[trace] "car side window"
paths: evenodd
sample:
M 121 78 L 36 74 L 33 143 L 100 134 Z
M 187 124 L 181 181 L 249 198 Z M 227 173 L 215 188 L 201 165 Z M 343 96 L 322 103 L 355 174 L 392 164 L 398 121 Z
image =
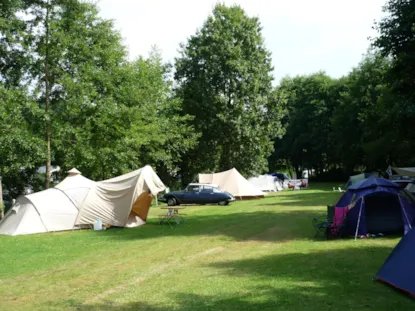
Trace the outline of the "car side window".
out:
M 213 193 L 213 188 L 208 186 L 204 186 L 201 191 L 201 192 L 206 193 Z
M 216 193 L 222 193 L 222 191 L 218 188 L 213 188 L 213 192 Z
M 187 190 L 193 192 L 198 192 L 199 190 L 199 186 L 189 186 L 188 185 Z

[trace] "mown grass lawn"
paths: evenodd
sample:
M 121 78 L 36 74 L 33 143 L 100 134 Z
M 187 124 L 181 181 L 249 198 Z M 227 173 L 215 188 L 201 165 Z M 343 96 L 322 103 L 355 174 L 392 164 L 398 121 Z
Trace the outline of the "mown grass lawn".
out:
M 309 190 L 287 191 L 261 200 L 237 202 L 228 207 L 204 206 L 187 207 L 188 223 L 174 228 L 159 225 L 156 216 L 162 211 L 152 207 L 148 225 L 133 229 L 111 229 L 104 232 L 96 232 L 89 230 L 14 237 L 0 236 L 0 310 L 154 310 L 158 311 L 179 310 L 319 310 L 414 310 L 415 301 L 384 284 L 371 280 L 400 238 L 383 238 L 363 240 L 315 240 L 311 219 L 325 214 L 327 204 L 333 203 L 340 195 L 331 190 L 333 185 L 311 184 Z

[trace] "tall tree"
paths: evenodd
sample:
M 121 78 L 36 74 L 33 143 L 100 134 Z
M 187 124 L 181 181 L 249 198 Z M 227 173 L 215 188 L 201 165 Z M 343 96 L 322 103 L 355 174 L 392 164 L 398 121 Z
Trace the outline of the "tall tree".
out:
M 390 61 L 377 53 L 370 52 L 364 58 L 359 65 L 354 68 L 349 75 L 340 80 L 342 86 L 339 99 L 331 120 L 333 129 L 332 138 L 335 143 L 336 151 L 347 174 L 351 174 L 356 171 L 363 170 L 371 170 L 387 166 L 388 160 L 393 156 L 395 131 L 394 127 L 389 126 L 387 120 L 390 114 L 386 97 L 388 93 L 388 84 L 385 78 L 390 67 Z
M 113 89 L 107 96 L 98 100 L 95 96 L 101 93 L 100 89 L 91 88 L 95 104 L 82 111 L 87 112 L 85 117 L 79 116 L 70 123 L 82 121 L 80 125 L 72 128 L 67 134 L 67 141 L 58 152 L 58 159 L 68 167 L 76 166 L 93 179 L 105 179 L 150 164 L 163 173 L 164 181 L 178 173 L 178 164 L 183 154 L 194 145 L 196 136 L 192 128 L 187 125 L 188 116 L 180 116 L 181 102 L 172 95 L 171 83 L 167 78 L 169 67 L 162 62 L 160 54 L 153 50 L 149 58 L 140 57 L 132 62 L 127 62 L 107 77 L 109 87 Z M 82 82 L 88 83 L 87 75 Z M 88 98 L 87 93 L 82 96 Z
M 62 133 L 71 131 L 71 127 L 82 124 L 92 106 L 102 104 L 113 86 L 108 78 L 125 60 L 126 52 L 120 41 L 120 35 L 113 30 L 111 22 L 99 18 L 95 5 L 77 0 L 28 0 L 15 2 L 21 6 L 8 6 L 8 18 L 20 27 L 18 32 L 9 30 L 6 24 L 1 25 L 6 33 L 3 47 L 9 46 L 7 59 L 15 59 L 19 56 L 20 64 L 24 64 L 19 83 L 20 87 L 25 86 L 30 92 L 31 97 L 38 102 L 39 107 L 43 110 L 42 118 L 37 124 L 37 130 L 43 131 L 46 144 L 45 162 L 46 168 L 45 188 L 50 187 L 50 168 L 54 155 L 53 151 L 62 146 Z M 15 70 L 3 70 L 4 82 L 16 80 Z M 67 121 L 75 119 L 79 120 L 74 125 Z
M 193 178 L 200 171 L 224 170 L 235 167 L 246 175 L 256 174 L 267 170 L 267 158 L 272 150 L 272 138 L 282 133 L 280 121 L 284 103 L 282 98 L 272 91 L 272 70 L 270 53 L 265 47 L 258 18 L 248 17 L 240 6 L 228 7 L 219 3 L 201 28 L 180 48 L 181 55 L 176 60 L 176 69 L 175 78 L 178 85 L 178 94 L 183 100 L 183 112 L 195 116 L 192 124 L 201 136 L 197 148 L 189 154 L 183 166 L 184 178 L 188 180 Z
M 398 139 L 395 144 L 400 149 L 401 155 L 405 154 L 395 165 L 412 165 L 415 160 L 414 152 L 415 148 L 415 43 L 415 0 L 388 0 L 384 8 L 386 16 L 375 25 L 379 33 L 378 37 L 374 39 L 374 46 L 378 48 L 385 57 L 390 57 L 392 61 L 392 66 L 388 73 L 388 82 L 391 88 L 391 97 L 389 97 L 388 109 L 389 119 L 388 123 L 396 128 L 398 135 Z
M 291 164 L 299 175 L 303 169 L 314 169 L 321 172 L 333 163 L 333 158 L 331 144 L 329 134 L 331 130 L 330 123 L 330 119 L 334 104 L 333 89 L 335 85 L 335 81 L 324 73 L 317 73 L 307 76 L 298 76 L 294 78 L 287 77 L 281 81 L 279 88 L 288 98 L 288 115 L 285 121 L 287 124 L 287 131 L 283 139 L 276 141 L 274 159 L 283 158 L 289 159 Z

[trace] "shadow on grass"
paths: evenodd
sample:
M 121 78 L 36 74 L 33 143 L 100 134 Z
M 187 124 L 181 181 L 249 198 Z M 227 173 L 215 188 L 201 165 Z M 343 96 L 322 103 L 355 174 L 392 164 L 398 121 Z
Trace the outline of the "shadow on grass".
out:
M 240 287 L 231 294 L 228 291 L 211 296 L 191 293 L 167 293 L 168 297 L 171 301 L 170 306 L 158 305 L 150 305 L 141 301 L 123 304 L 117 304 L 107 301 L 96 304 L 78 306 L 77 311 L 92 310 L 153 310 L 157 311 L 178 310 L 306 310 L 314 311 L 331 310 L 409 310 L 413 309 L 414 300 L 382 283 L 371 281 L 373 277 L 391 251 L 388 247 L 369 246 L 364 248 L 352 248 L 308 253 L 278 254 L 249 259 L 226 261 L 207 265 L 206 267 L 221 271 L 217 277 L 223 277 L 232 279 L 241 278 Z M 207 288 L 215 287 L 215 279 L 207 278 L 204 284 Z
M 289 195 L 285 195 L 281 196 L 278 202 L 270 202 L 265 201 L 260 203 L 259 206 L 305 206 L 303 207 L 310 206 L 324 206 L 333 204 L 341 197 L 342 193 L 335 192 L 329 191 L 331 192 L 315 192 L 297 191 Z
M 121 240 L 140 239 L 146 239 L 170 236 L 213 236 L 222 235 L 230 237 L 235 240 L 239 241 L 248 240 L 260 240 L 272 242 L 279 242 L 298 239 L 313 239 L 315 232 L 311 222 L 314 217 L 324 215 L 325 211 L 295 211 L 283 212 L 259 211 L 248 213 L 244 213 L 201 215 L 187 215 L 187 223 L 182 223 L 171 228 L 167 225 L 160 225 L 157 219 L 151 218 L 145 226 L 133 229 L 115 228 L 102 232 L 96 233 L 103 236 Z

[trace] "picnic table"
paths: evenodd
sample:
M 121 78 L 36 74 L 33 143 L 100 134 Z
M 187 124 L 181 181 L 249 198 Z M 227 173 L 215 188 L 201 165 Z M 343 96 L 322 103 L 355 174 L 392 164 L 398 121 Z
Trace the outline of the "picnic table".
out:
M 162 207 L 159 209 L 166 210 L 167 210 L 167 213 L 163 214 L 165 213 L 159 215 L 160 220 L 160 224 L 167 223 L 168 223 L 171 228 L 171 221 L 174 221 L 178 226 L 182 220 L 185 224 L 187 220 L 186 218 L 186 214 L 179 213 L 179 210 L 181 210 L 185 209 L 185 207 L 175 206 L 165 206 L 167 207 Z

